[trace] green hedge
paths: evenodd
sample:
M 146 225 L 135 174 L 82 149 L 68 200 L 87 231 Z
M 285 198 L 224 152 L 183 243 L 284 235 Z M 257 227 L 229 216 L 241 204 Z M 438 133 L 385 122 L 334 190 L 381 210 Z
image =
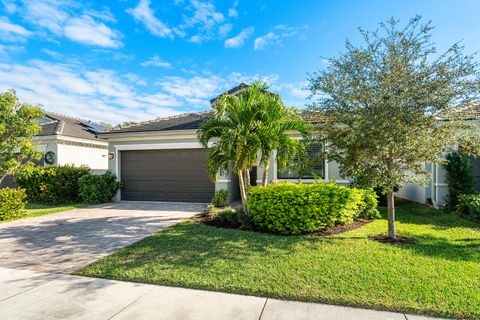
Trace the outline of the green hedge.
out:
M 80 177 L 79 182 L 79 192 L 81 197 L 83 201 L 87 203 L 94 204 L 110 202 L 120 188 L 120 184 L 117 180 L 115 176 L 109 171 L 108 171 L 102 175 L 95 175 L 91 174 Z
M 350 188 L 330 183 L 299 184 L 287 183 L 280 183 L 265 187 L 251 187 L 248 200 L 249 214 L 254 224 L 275 233 L 296 235 L 309 233 L 340 224 L 350 223 L 359 218 L 372 218 L 378 215 L 376 196 L 374 192 L 360 189 Z
M 16 188 L 18 189 L 4 188 L 0 188 L 0 221 L 4 220 L 8 220 L 20 217 L 24 211 L 25 205 L 26 194 L 24 189 Z
M 90 169 L 82 167 L 62 166 L 55 167 L 29 166 L 25 166 L 16 175 L 15 180 L 19 186 L 25 190 L 29 201 L 38 203 L 53 204 L 77 202 L 80 201 L 79 188 L 79 178 L 90 173 Z
M 454 210 L 459 202 L 459 196 L 463 194 L 471 194 L 475 193 L 475 187 L 473 165 L 469 156 L 462 152 L 453 152 L 446 155 L 447 163 L 445 164 L 446 174 L 446 182 L 448 185 L 447 208 L 450 210 Z
M 471 218 L 480 221 L 480 194 L 467 194 L 463 195 L 459 195 L 458 198 L 459 201 L 457 206 L 457 210 L 460 214 Z

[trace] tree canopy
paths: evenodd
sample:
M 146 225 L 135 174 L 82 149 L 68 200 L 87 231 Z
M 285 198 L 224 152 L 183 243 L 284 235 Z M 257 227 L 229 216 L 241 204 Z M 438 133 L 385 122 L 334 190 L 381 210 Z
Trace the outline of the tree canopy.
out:
M 25 103 L 20 103 L 13 90 L 0 94 L 0 183 L 6 175 L 11 174 L 22 165 L 25 160 L 38 157 L 39 155 L 32 141 L 34 136 L 39 132 L 41 128 L 36 121 L 43 115 L 42 110 L 38 108 Z
M 317 131 L 320 138 L 328 143 L 327 153 L 328 159 L 337 161 L 344 176 L 356 177 L 366 186 L 378 187 L 387 194 L 389 201 L 389 236 L 395 239 L 393 189 L 412 182 L 425 183 L 428 178 L 424 163 L 442 163 L 441 154 L 459 144 L 472 150 L 478 140 L 479 128 L 461 118 L 456 110 L 461 106 L 479 97 L 480 85 L 478 65 L 473 56 L 464 54 L 462 46 L 457 43 L 439 55 L 431 39 L 433 28 L 430 22 L 423 23 L 421 17 L 416 16 L 403 27 L 393 18 L 381 24 L 378 30 L 371 32 L 360 29 L 364 45 L 356 45 L 346 41 L 346 52 L 337 57 L 327 59 L 327 67 L 310 75 L 309 86 L 315 104 L 311 109 L 318 122 Z

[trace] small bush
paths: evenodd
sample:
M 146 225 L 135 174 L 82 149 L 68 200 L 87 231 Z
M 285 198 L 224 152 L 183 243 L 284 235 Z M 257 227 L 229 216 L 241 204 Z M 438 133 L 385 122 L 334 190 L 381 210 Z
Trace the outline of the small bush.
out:
M 8 220 L 20 217 L 24 211 L 25 205 L 26 194 L 24 189 L 17 188 L 17 189 L 6 188 L 2 188 L 0 191 L 0 220 Z
M 457 211 L 461 214 L 476 220 L 480 221 L 480 194 L 470 194 L 466 195 L 459 195 L 458 198 L 459 202 L 457 206 Z
M 366 219 L 372 219 L 379 218 L 381 213 L 377 210 L 378 202 L 378 196 L 376 192 L 372 189 L 355 189 L 363 194 L 362 197 L 362 202 L 360 205 L 360 210 L 357 218 Z
M 94 204 L 110 202 L 120 188 L 120 184 L 117 180 L 115 176 L 109 171 L 108 171 L 102 175 L 96 175 L 90 174 L 80 177 L 79 182 L 79 193 L 82 200 L 87 203 Z
M 212 199 L 211 203 L 216 207 L 222 208 L 226 206 L 226 204 L 228 197 L 228 191 L 224 190 L 219 190 L 217 191 L 216 191 Z
M 244 212 L 242 207 L 236 208 L 234 209 L 230 207 L 219 209 L 215 207 L 210 206 L 208 210 L 208 214 L 212 219 L 217 221 L 224 226 L 226 224 L 237 228 L 250 229 L 252 224 L 249 216 Z
M 469 156 L 462 152 L 453 152 L 445 156 L 448 162 L 444 165 L 447 173 L 446 177 L 446 181 L 449 187 L 447 199 L 447 209 L 454 210 L 459 202 L 459 196 L 462 194 L 473 194 L 475 191 L 474 181 L 473 166 Z
M 79 178 L 90 173 L 90 169 L 83 167 L 62 166 L 54 167 L 31 166 L 27 165 L 22 168 L 15 177 L 17 184 L 26 191 L 28 200 L 32 202 L 48 204 L 55 204 L 76 202 L 80 201 L 79 190 Z
M 340 224 L 349 223 L 360 217 L 374 216 L 377 214 L 375 206 L 375 197 L 361 189 L 350 188 L 330 183 L 299 184 L 287 183 L 279 183 L 265 187 L 254 187 L 250 188 L 248 203 L 250 217 L 255 225 L 275 233 L 295 235 L 309 233 Z

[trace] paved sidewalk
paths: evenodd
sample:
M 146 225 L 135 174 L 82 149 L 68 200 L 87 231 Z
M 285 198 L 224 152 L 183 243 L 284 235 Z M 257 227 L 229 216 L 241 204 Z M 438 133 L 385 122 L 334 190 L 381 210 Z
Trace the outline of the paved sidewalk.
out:
M 294 302 L 197 290 L 141 284 L 83 277 L 35 272 L 27 270 L 19 270 L 0 267 L 0 320 L 19 319 L 86 319 L 90 320 L 125 319 L 141 320 L 145 319 L 218 320 L 222 319 L 243 320 L 293 320 L 297 319 L 308 320 L 314 319 L 363 320 L 418 320 L 434 319 L 404 314 L 311 303 Z
M 206 205 L 191 203 L 139 202 L 119 202 L 56 213 L 30 218 L 17 220 L 0 224 L 0 267 L 20 268 L 44 272 L 65 273 L 71 272 L 87 265 L 106 255 L 135 242 L 153 233 L 177 223 L 202 211 Z

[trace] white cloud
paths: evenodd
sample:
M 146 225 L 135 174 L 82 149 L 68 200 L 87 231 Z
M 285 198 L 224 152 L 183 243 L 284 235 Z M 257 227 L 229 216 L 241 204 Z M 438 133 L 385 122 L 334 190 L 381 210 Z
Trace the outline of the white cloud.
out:
M 141 66 L 148 67 L 150 66 L 162 68 L 170 68 L 172 67 L 171 63 L 168 62 L 162 59 L 157 55 L 153 56 L 147 60 L 141 63 Z
M 222 38 L 228 35 L 228 34 L 232 29 L 233 25 L 229 23 L 228 23 L 219 27 L 219 36 Z
M 236 8 L 230 8 L 228 12 L 228 16 L 230 17 L 237 18 L 239 14 Z
M 85 15 L 77 18 L 72 18 L 67 21 L 64 27 L 64 35 L 71 40 L 89 45 L 91 45 L 108 48 L 117 48 L 123 45 L 121 41 L 120 42 L 121 34 L 113 30 L 103 23 L 94 21 L 92 17 Z
M 155 13 L 150 6 L 150 0 L 141 0 L 136 7 L 127 10 L 127 13 L 131 14 L 137 22 L 143 23 L 148 30 L 155 36 L 173 38 L 173 33 L 171 29 L 162 21 L 155 17 Z
M 217 10 L 214 4 L 208 1 L 190 0 L 190 5 L 186 8 L 194 13 L 190 16 L 185 16 L 183 24 L 178 27 L 182 30 L 195 29 L 197 33 L 190 37 L 188 41 L 195 43 L 201 43 L 208 40 L 226 37 L 232 26 L 228 23 L 225 23 L 225 16 L 221 12 Z
M 244 29 L 239 33 L 239 34 L 234 37 L 228 39 L 224 42 L 224 46 L 227 48 L 238 48 L 243 46 L 247 38 L 251 36 L 254 32 L 254 28 L 253 27 L 249 27 Z
M 44 37 L 48 35 L 48 32 L 58 37 L 65 37 L 75 42 L 93 46 L 111 48 L 117 48 L 122 45 L 121 41 L 122 35 L 119 31 L 113 29 L 105 24 L 105 22 L 115 22 L 114 16 L 106 9 L 99 11 L 93 10 L 81 3 L 71 0 L 54 0 L 32 1 L 24 0 L 22 6 L 16 10 L 21 14 L 23 20 L 36 27 L 38 32 L 43 32 Z
M 147 92 L 140 90 L 130 81 L 131 75 L 126 77 L 112 70 L 89 70 L 79 65 L 58 64 L 36 60 L 21 64 L 0 64 L 0 92 L 12 88 L 16 90 L 18 95 L 23 101 L 33 104 L 41 104 L 47 110 L 74 116 L 112 123 L 119 123 L 127 120 L 140 121 L 163 116 L 173 115 L 182 112 L 176 109 L 182 105 L 180 98 L 164 92 Z
M 63 55 L 55 51 L 51 50 L 47 48 L 43 48 L 41 51 L 45 54 L 53 58 L 54 58 L 58 59 L 63 57 Z
M 0 57 L 7 58 L 9 58 L 11 55 L 19 53 L 24 51 L 25 49 L 25 47 L 16 45 L 6 45 L 0 44 Z
M 17 24 L 12 23 L 7 17 L 0 17 L 0 40 L 6 41 L 19 42 L 24 42 L 27 38 L 33 34 L 33 33 L 22 26 Z
M 263 36 L 256 38 L 254 42 L 254 50 L 262 50 L 269 46 L 278 45 L 282 44 L 283 39 L 290 38 L 296 36 L 300 39 L 305 40 L 305 31 L 308 30 L 308 26 L 297 27 L 293 27 L 283 24 L 281 24 L 274 27 L 275 32 L 269 32 Z
M 277 42 L 280 38 L 281 37 L 277 34 L 272 32 L 270 32 L 265 35 L 260 37 L 257 37 L 254 42 L 254 49 L 257 50 L 262 50 L 268 46 L 269 46 Z

